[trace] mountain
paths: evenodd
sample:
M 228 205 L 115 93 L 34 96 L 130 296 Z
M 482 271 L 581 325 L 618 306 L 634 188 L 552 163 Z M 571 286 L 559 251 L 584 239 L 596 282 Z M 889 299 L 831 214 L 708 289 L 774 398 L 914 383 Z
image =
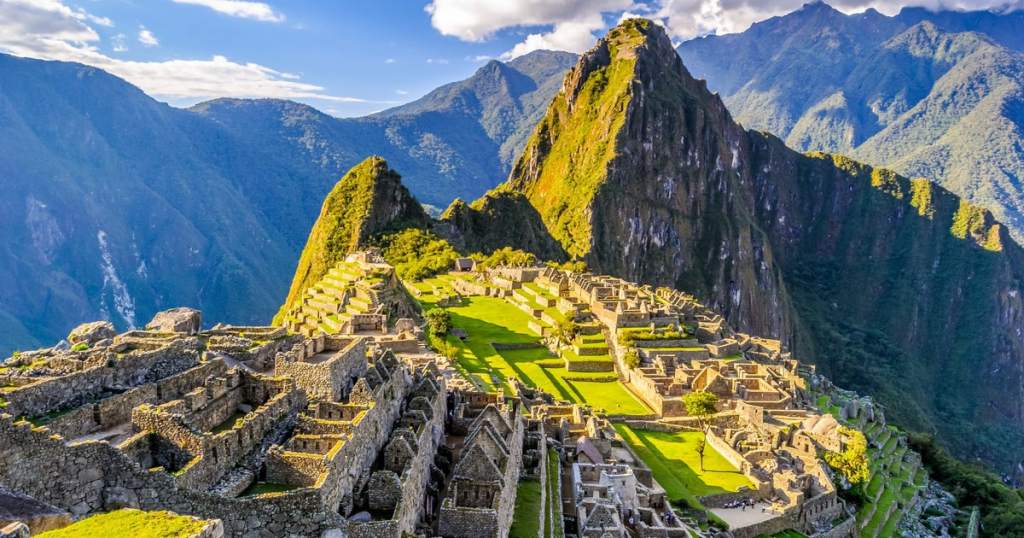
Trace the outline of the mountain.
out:
M 442 207 L 458 196 L 474 198 L 506 177 L 513 158 L 576 56 L 539 50 L 507 63 L 490 62 L 467 80 L 445 86 L 414 102 L 367 118 L 339 119 L 290 101 L 219 99 L 183 111 L 158 102 L 124 81 L 92 67 L 0 55 L 0 176 L 3 240 L 0 257 L 0 355 L 58 340 L 81 321 L 105 318 L 124 328 L 144 323 L 156 311 L 181 304 L 202 308 L 208 322 L 254 323 L 267 321 L 280 305 L 320 203 L 342 175 L 369 155 L 382 154 L 406 172 L 405 180 L 423 201 Z
M 530 131 L 557 90 L 562 76 L 575 60 L 576 55 L 561 52 L 537 51 L 505 63 L 491 60 L 468 79 L 443 86 L 410 103 L 363 118 L 347 119 L 334 118 L 307 106 L 288 101 L 220 99 L 195 105 L 192 110 L 216 122 L 240 139 L 268 148 L 307 172 L 333 178 L 371 154 L 379 154 L 404 173 L 405 182 L 422 202 L 443 208 L 455 197 L 473 199 L 497 184 L 505 177 Z M 301 242 L 309 225 L 296 231 L 296 239 Z M 311 199 L 321 200 L 330 184 Z
M 987 208 L 1006 224 L 1018 241 L 1024 239 L 1024 56 L 1024 41 L 1018 29 L 1024 24 L 1024 13 L 930 11 L 911 7 L 890 18 L 873 10 L 848 16 L 819 1 L 785 16 L 759 22 L 743 33 L 693 39 L 678 46 L 679 53 L 695 75 L 707 79 L 709 87 L 719 92 L 738 121 L 750 128 L 770 131 L 796 149 L 840 152 L 870 163 L 887 166 L 903 174 L 931 179 L 956 193 Z
M 220 129 L 194 114 L 156 102 L 131 85 L 100 70 L 76 64 L 40 61 L 0 55 L 0 190 L 0 228 L 4 233 L 0 249 L 0 333 L 5 351 L 61 339 L 76 323 L 102 316 L 126 327 L 144 324 L 154 312 L 175 304 L 202 307 L 213 319 L 243 323 L 261 321 L 279 301 L 295 254 L 235 178 L 276 176 L 277 169 L 263 170 L 266 156 L 232 143 Z
M 524 229 L 545 231 L 558 248 L 541 251 L 582 259 L 596 272 L 691 291 L 745 331 L 781 337 L 798 357 L 812 361 L 839 384 L 878 396 L 892 418 L 909 429 L 934 432 L 960 455 L 981 458 L 1007 469 L 1021 459 L 1013 447 L 1024 438 L 1023 400 L 1024 253 L 990 213 L 933 184 L 824 153 L 800 154 L 772 135 L 743 129 L 733 119 L 722 100 L 687 71 L 662 28 L 637 18 L 622 23 L 580 58 L 529 140 L 508 181 L 474 204 L 458 203 L 445 212 L 445 223 L 458 244 L 515 244 Z
M 421 206 L 401 182 L 401 178 L 384 159 L 374 156 L 367 159 L 350 170 L 335 186 L 327 196 L 300 257 L 287 298 L 280 312 L 285 312 L 307 288 L 324 277 L 328 270 L 376 234 L 407 227 L 424 227 L 429 225 L 430 219 Z

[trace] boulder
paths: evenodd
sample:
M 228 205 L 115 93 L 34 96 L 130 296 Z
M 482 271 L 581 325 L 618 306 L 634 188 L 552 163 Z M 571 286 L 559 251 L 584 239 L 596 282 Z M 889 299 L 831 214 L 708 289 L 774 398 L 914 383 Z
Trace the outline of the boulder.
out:
M 160 332 L 168 332 L 175 333 L 196 334 L 201 330 L 202 320 L 201 312 L 192 308 L 182 307 L 177 307 L 157 313 L 151 321 L 146 325 L 145 329 Z
M 7 524 L 0 524 L 0 538 L 30 538 L 30 531 L 27 525 L 21 522 L 12 522 Z
M 67 335 L 67 340 L 72 346 L 83 343 L 91 346 L 93 344 L 100 341 L 113 338 L 116 334 L 115 328 L 111 322 L 107 321 L 93 321 L 95 322 L 84 323 L 77 326 Z

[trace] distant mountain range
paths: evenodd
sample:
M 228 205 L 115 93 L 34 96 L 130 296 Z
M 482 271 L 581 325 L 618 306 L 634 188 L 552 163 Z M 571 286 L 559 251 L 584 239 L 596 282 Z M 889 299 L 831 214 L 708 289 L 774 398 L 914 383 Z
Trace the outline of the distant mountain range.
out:
M 840 152 L 872 164 L 885 165 L 907 175 L 928 178 L 993 211 L 1009 228 L 1018 241 L 1024 239 L 1024 59 L 1024 12 L 936 12 L 910 7 L 890 18 L 873 10 L 848 16 L 818 1 L 788 15 L 759 22 L 743 33 L 700 38 L 682 43 L 677 50 L 696 77 L 706 78 L 711 89 L 720 93 L 736 119 L 749 128 L 771 131 L 795 149 Z
M 0 55 L 0 226 L 0 354 L 56 341 L 78 322 L 107 317 L 122 327 L 141 324 L 162 307 L 186 305 L 202 308 L 209 322 L 251 323 L 269 320 L 288 292 L 288 281 L 323 199 L 344 172 L 373 153 L 385 157 L 419 201 L 441 209 L 456 197 L 471 201 L 504 180 L 577 56 L 567 53 L 540 51 L 506 62 L 489 62 L 466 80 L 445 85 L 414 102 L 364 118 L 339 119 L 290 101 L 218 99 L 182 111 L 159 103 L 126 82 L 92 67 Z M 1019 56 L 1009 50 L 1024 47 L 1021 13 L 903 11 L 895 18 L 871 12 L 850 17 L 817 3 L 789 15 L 756 24 L 746 33 L 693 40 L 679 48 L 692 72 L 724 95 L 727 106 L 747 127 L 769 128 L 801 149 L 824 148 L 850 153 L 869 162 L 886 162 L 907 173 L 931 177 L 990 208 L 1019 232 L 1020 183 Z M 523 242 L 544 242 L 543 230 L 518 227 Z M 477 214 L 462 209 L 452 214 L 471 226 Z M 491 197 L 489 205 L 516 205 L 514 198 Z
M 93 67 L 0 55 L 0 231 L 0 355 L 58 340 L 78 322 L 107 317 L 122 327 L 144 324 L 154 312 L 169 306 L 186 305 L 202 308 L 208 321 L 267 322 L 285 297 L 291 273 L 324 197 L 345 171 L 371 154 L 384 155 L 404 173 L 404 179 L 421 201 L 442 207 L 455 197 L 475 198 L 503 180 L 535 122 L 560 85 L 562 74 L 577 58 L 569 53 L 539 51 L 506 63 L 491 61 L 466 80 L 443 86 L 415 102 L 365 118 L 338 119 L 301 104 L 286 101 L 218 99 L 183 111 L 158 102 L 128 83 Z

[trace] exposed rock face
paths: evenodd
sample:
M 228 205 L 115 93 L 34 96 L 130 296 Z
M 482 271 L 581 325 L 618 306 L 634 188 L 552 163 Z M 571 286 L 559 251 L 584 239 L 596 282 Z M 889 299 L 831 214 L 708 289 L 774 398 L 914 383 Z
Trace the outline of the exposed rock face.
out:
M 990 214 L 925 181 L 914 181 L 837 156 L 796 154 L 771 135 L 746 131 L 732 120 L 720 99 L 689 75 L 660 26 L 633 19 L 622 24 L 580 59 L 533 135 L 509 179 L 498 191 L 523 194 L 551 235 L 569 255 L 586 260 L 592 269 L 639 281 L 693 291 L 742 330 L 781 337 L 800 357 L 815 361 L 839 383 L 878 396 L 890 416 L 909 428 L 935 431 L 962 456 L 978 456 L 1006 466 L 1019 458 L 999 439 L 1024 439 L 1024 304 L 1021 293 L 1024 276 L 1024 254 Z M 487 224 L 461 225 L 468 219 L 448 218 L 467 237 Z M 517 231 L 493 226 L 488 233 L 507 233 L 514 245 Z M 493 215 L 491 220 L 509 222 L 508 215 Z
M 422 207 L 401 182 L 401 178 L 382 157 L 373 156 L 351 169 L 335 186 L 326 198 L 299 260 L 287 298 L 275 321 L 311 285 L 322 278 L 328 269 L 356 250 L 375 234 L 410 227 L 426 227 L 431 222 Z
M 84 343 L 90 345 L 100 341 L 113 338 L 116 334 L 115 328 L 111 322 L 107 321 L 96 321 L 94 322 L 84 323 L 74 328 L 68 335 L 67 340 L 73 345 Z
M 198 333 L 202 326 L 202 313 L 198 310 L 185 307 L 178 307 L 157 313 L 151 321 L 146 325 L 146 329 L 160 332 L 164 332 L 194 334 Z

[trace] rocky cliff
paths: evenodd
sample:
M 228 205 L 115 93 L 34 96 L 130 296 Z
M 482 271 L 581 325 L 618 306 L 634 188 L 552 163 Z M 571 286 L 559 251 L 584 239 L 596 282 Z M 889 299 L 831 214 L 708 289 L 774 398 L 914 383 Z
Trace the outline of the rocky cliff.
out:
M 383 158 L 373 156 L 349 170 L 327 196 L 299 259 L 288 295 L 274 323 L 308 287 L 322 278 L 330 268 L 363 245 L 372 236 L 379 233 L 410 227 L 424 227 L 429 225 L 430 220 L 421 206 L 402 183 L 400 177 Z
M 801 155 L 770 135 L 746 131 L 734 122 L 720 99 L 687 72 L 661 27 L 644 20 L 628 20 L 613 30 L 571 70 L 506 182 L 493 193 L 525 197 L 553 239 L 571 256 L 586 260 L 595 270 L 658 285 L 669 285 L 694 292 L 742 329 L 779 336 L 801 357 L 816 362 L 839 383 L 878 396 L 896 420 L 913 429 L 935 431 L 961 455 L 978 456 L 1005 466 L 1020 458 L 1004 443 L 1023 439 L 1024 304 L 1020 293 L 1024 279 L 1024 254 L 991 215 L 927 181 L 911 181 L 892 172 L 824 154 Z M 448 220 L 468 244 L 483 226 L 464 217 Z M 490 227 L 487 243 L 501 242 Z M 512 217 L 506 214 L 490 217 L 505 223 Z M 530 214 L 518 204 L 512 213 Z

